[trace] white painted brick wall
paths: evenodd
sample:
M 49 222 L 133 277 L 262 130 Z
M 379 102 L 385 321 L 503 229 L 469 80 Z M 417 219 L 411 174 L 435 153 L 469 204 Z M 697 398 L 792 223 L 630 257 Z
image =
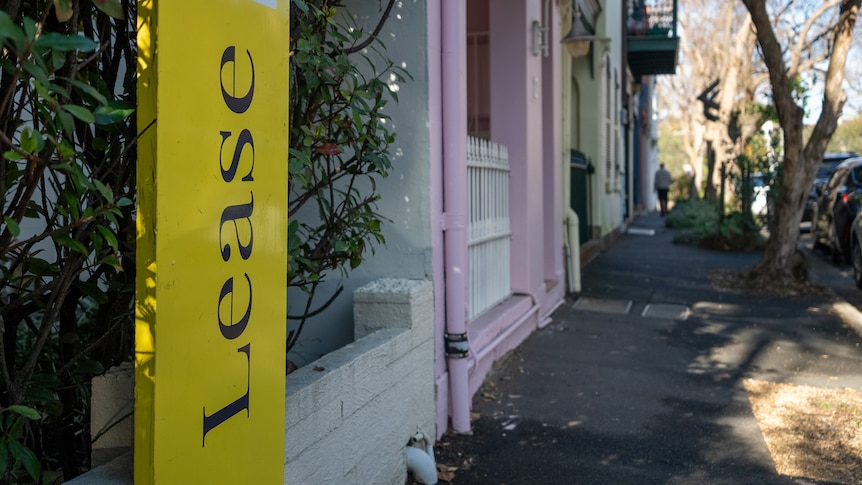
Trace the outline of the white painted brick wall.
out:
M 92 395 L 101 397 L 101 399 L 93 399 L 91 405 L 90 429 L 94 440 L 92 444 L 92 463 L 94 467 L 101 465 L 132 449 L 134 394 L 134 369 L 130 361 L 107 371 L 104 375 L 95 377 L 91 380 L 92 388 Z
M 410 437 L 420 430 L 432 439 L 436 435 L 435 416 L 433 285 L 425 280 L 381 280 L 358 289 L 354 294 L 354 305 L 357 340 L 292 373 L 286 378 L 284 483 L 290 485 L 362 484 L 403 485 L 407 479 L 405 448 Z M 77 485 L 131 485 L 131 455 L 68 482 Z M 133 377 L 128 375 L 127 386 L 107 399 L 130 399 Z
M 433 287 L 427 280 L 379 280 L 354 292 L 354 313 L 357 341 L 328 355 L 290 375 L 287 380 L 285 438 L 285 484 L 307 485 L 334 483 L 353 484 L 403 484 L 406 479 L 405 445 L 417 430 L 436 437 L 435 422 L 433 311 Z

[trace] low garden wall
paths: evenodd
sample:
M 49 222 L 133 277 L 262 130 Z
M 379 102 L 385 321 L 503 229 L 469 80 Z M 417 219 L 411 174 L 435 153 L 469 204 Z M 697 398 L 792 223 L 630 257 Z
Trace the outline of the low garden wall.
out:
M 435 437 L 434 340 L 433 288 L 429 281 L 385 279 L 363 286 L 354 292 L 355 341 L 290 374 L 286 379 L 284 484 L 314 484 L 335 483 L 358 484 L 404 484 L 407 476 L 405 448 L 410 438 L 420 431 L 430 438 Z M 133 485 L 131 453 L 128 453 L 67 483 L 74 485 Z M 117 410 L 94 404 L 94 422 L 103 422 L 111 416 L 117 416 Z M 98 396 L 94 393 L 93 399 L 127 404 L 128 396 Z M 115 385 L 100 387 L 128 392 L 129 386 Z M 122 438 L 113 437 L 119 443 L 124 443 Z M 132 429 L 129 425 L 116 429 Z

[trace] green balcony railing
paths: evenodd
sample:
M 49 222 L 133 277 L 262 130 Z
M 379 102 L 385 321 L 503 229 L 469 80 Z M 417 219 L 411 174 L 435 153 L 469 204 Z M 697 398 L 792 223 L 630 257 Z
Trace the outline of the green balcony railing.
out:
M 678 0 L 627 0 L 627 40 L 629 65 L 634 76 L 664 74 L 675 74 L 679 45 L 679 38 L 677 34 L 677 22 Z

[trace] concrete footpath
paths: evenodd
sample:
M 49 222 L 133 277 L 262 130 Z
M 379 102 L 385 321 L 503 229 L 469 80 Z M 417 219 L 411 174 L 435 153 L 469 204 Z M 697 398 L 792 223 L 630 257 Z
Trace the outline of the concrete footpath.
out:
M 455 466 L 451 484 L 824 484 L 811 478 L 778 476 L 742 383 L 748 378 L 811 386 L 862 390 L 862 339 L 848 323 L 859 323 L 862 292 L 854 287 L 850 269 L 831 266 L 823 254 L 810 254 L 812 281 L 832 287 L 841 300 L 829 296 L 763 297 L 716 290 L 710 282 L 709 272 L 722 269 L 743 270 L 759 261 L 760 253 L 726 253 L 674 245 L 671 232 L 656 213 L 638 218 L 620 239 L 583 269 L 581 295 L 557 310 L 552 323 L 532 336 L 500 363 L 474 399 L 473 436 L 447 434 L 437 445 L 438 463 Z

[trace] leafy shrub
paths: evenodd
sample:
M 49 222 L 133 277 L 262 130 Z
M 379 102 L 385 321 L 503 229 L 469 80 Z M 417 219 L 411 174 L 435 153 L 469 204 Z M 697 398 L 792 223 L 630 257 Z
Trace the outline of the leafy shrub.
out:
M 739 211 L 734 211 L 725 216 L 720 222 L 717 234 L 711 237 L 705 239 L 702 245 L 719 249 L 731 251 L 746 251 L 762 249 L 765 243 L 765 238 L 760 234 L 758 226 L 754 223 L 749 215 L 745 215 Z
M 377 38 L 380 28 L 386 20 L 394 2 L 390 0 L 371 34 L 355 26 L 349 11 L 337 12 L 333 0 L 293 0 L 291 7 L 291 60 L 290 115 L 289 206 L 288 287 L 300 288 L 309 297 L 301 309 L 291 308 L 288 319 L 299 323 L 288 327 L 287 351 L 296 344 L 307 320 L 325 309 L 340 294 L 341 286 L 321 303 L 313 301 L 320 284 L 333 273 L 344 275 L 361 264 L 366 252 L 385 242 L 380 226 L 386 219 L 377 212 L 377 182 L 387 176 L 391 165 L 389 150 L 396 137 L 387 126 L 388 115 L 384 111 L 389 99 L 397 101 L 397 89 L 392 88 L 410 75 L 386 57 L 383 45 Z
M 38 482 L 42 476 L 40 463 L 31 449 L 24 444 L 24 438 L 25 424 L 30 420 L 39 420 L 42 416 L 35 410 L 26 406 L 14 405 L 0 410 L 0 477 L 4 483 L 13 483 L 17 481 L 31 479 Z
M 756 226 L 752 227 L 750 218 L 745 218 L 740 211 L 734 211 L 721 218 L 717 204 L 703 199 L 689 199 L 677 203 L 666 217 L 666 226 L 675 229 L 674 242 L 678 244 L 706 247 L 713 249 L 739 251 L 761 249 L 764 243 L 764 238 L 760 234 Z
M 669 190 L 669 199 L 675 201 L 681 201 L 686 200 L 698 195 L 699 194 L 692 194 L 693 183 L 692 185 L 693 175 L 685 173 L 674 179 Z
M 132 147 L 137 135 L 134 117 L 136 45 L 134 2 L 111 0 L 56 0 L 35 2 L 7 2 L 0 15 L 0 255 L 0 411 L 32 409 L 37 414 L 17 412 L 4 414 L 3 459 L 13 458 L 0 482 L 15 483 L 28 480 L 40 468 L 44 477 L 59 469 L 67 481 L 89 466 L 89 380 L 106 367 L 131 358 L 133 333 L 135 151 Z M 24 447 L 42 462 L 40 467 L 34 466 Z
M 674 243 L 689 245 L 697 245 L 707 237 L 716 233 L 718 229 L 719 212 L 717 206 L 713 203 L 704 199 L 688 199 L 677 202 L 666 217 L 665 222 L 668 227 L 675 229 L 674 238 Z
M 702 199 L 690 199 L 678 201 L 670 212 L 666 217 L 665 222 L 666 226 L 675 229 L 689 229 L 701 227 L 714 230 L 717 226 L 717 222 L 719 217 L 718 207 L 715 203 Z

